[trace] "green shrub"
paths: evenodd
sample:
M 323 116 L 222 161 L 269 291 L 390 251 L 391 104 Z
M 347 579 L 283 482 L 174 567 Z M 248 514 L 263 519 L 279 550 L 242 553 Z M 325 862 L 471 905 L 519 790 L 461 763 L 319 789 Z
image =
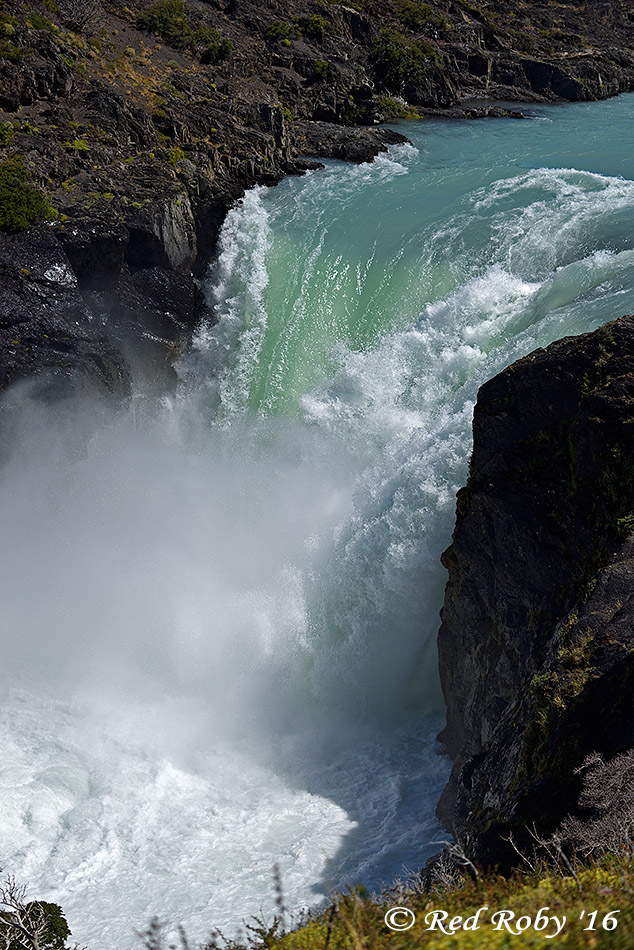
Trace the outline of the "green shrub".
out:
M 45 30 L 51 32 L 57 32 L 58 30 L 56 26 L 49 20 L 47 18 L 36 12 L 32 12 L 28 14 L 28 21 L 27 25 L 30 25 L 33 29 L 40 30 Z
M 147 8 L 137 19 L 137 25 L 141 29 L 158 35 L 173 47 L 181 49 L 200 49 L 202 62 L 215 63 L 227 58 L 233 48 L 231 42 L 225 38 L 214 28 L 202 26 L 193 27 L 188 18 L 187 4 L 182 0 L 159 0 Z
M 264 35 L 267 40 L 276 40 L 281 41 L 288 40 L 291 35 L 296 31 L 303 36 L 320 39 L 322 39 L 325 33 L 329 28 L 329 23 L 325 18 L 317 14 L 312 14 L 297 18 L 291 23 L 279 20 L 274 21 L 266 27 Z
M 147 8 L 138 18 L 138 26 L 145 31 L 157 34 L 173 46 L 177 48 L 184 48 L 192 42 L 194 34 L 187 17 L 187 6 L 184 0 L 159 0 Z
M 377 70 L 388 86 L 397 87 L 404 81 L 418 82 L 428 74 L 430 65 L 441 65 L 442 60 L 437 50 L 424 40 L 409 40 L 396 29 L 383 29 L 377 42 L 371 51 L 371 58 Z
M 177 146 L 170 149 L 168 155 L 168 161 L 172 166 L 176 166 L 177 162 L 185 159 L 186 157 L 185 153 L 182 148 Z
M 403 25 L 414 32 L 421 32 L 427 27 L 432 27 L 445 31 L 453 29 L 453 23 L 442 13 L 437 13 L 428 3 L 422 3 L 417 0 L 396 0 L 395 5 L 396 15 Z
M 328 72 L 329 65 L 328 61 L 322 61 L 316 60 L 313 65 L 314 67 L 314 72 L 316 79 L 320 80 L 325 78 Z
M 403 100 L 393 98 L 392 96 L 383 94 L 377 97 L 377 103 L 384 117 L 388 121 L 397 121 L 400 119 L 416 119 L 421 117 L 418 111 Z
M 202 47 L 202 51 L 201 58 L 204 63 L 217 63 L 227 58 L 233 49 L 232 43 L 221 35 L 216 29 L 202 26 L 195 31 L 193 43 L 197 47 Z
M 282 101 L 277 106 L 280 110 L 284 118 L 289 125 L 292 125 L 294 121 L 294 118 L 291 110 L 288 104 Z
M 0 147 L 5 147 L 11 144 L 15 135 L 15 130 L 11 123 L 0 122 Z
M 45 929 L 41 939 L 40 946 L 46 950 L 65 950 L 67 938 L 72 934 L 62 909 L 59 905 L 53 903 L 42 901 L 34 901 L 27 905 L 27 908 L 36 907 L 42 910 L 45 916 Z
M 419 30 L 429 22 L 434 16 L 434 12 L 432 8 L 429 4 L 422 3 L 415 0 L 396 0 L 395 7 L 397 16 L 401 23 L 413 31 Z
M 5 12 L 4 8 L 4 4 L 0 4 L 0 36 L 13 36 L 17 25 L 17 21 L 15 17 L 10 14 Z
M 299 17 L 295 22 L 300 33 L 304 36 L 313 38 L 322 39 L 329 26 L 328 21 L 323 17 L 317 14 L 312 14 L 305 16 Z
M 22 230 L 42 219 L 49 220 L 56 218 L 57 213 L 45 195 L 28 183 L 29 172 L 21 158 L 17 156 L 0 162 L 0 230 L 7 231 Z
M 26 54 L 26 50 L 6 41 L 0 41 L 0 57 L 13 63 L 18 63 Z
M 264 35 L 266 39 L 277 40 L 287 39 L 292 34 L 292 25 L 285 21 L 277 20 L 271 23 L 266 27 Z
M 634 515 L 631 514 L 617 520 L 616 531 L 619 541 L 623 542 L 629 538 L 634 532 Z

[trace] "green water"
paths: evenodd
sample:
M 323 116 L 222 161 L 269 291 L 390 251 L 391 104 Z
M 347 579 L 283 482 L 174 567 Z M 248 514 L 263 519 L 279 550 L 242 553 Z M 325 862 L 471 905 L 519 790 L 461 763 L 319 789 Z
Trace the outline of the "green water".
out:
M 562 333 L 577 332 L 619 315 L 628 302 L 617 297 L 631 287 L 631 261 L 616 256 L 632 249 L 631 206 L 634 169 L 631 95 L 607 102 L 531 108 L 532 119 L 470 122 L 433 121 L 401 124 L 415 148 L 398 147 L 369 166 L 347 167 L 331 162 L 325 170 L 249 196 L 235 216 L 233 239 L 241 242 L 238 256 L 231 259 L 229 285 L 216 298 L 219 313 L 229 314 L 235 294 L 242 314 L 232 313 L 233 335 L 226 363 L 233 378 L 224 389 L 226 405 L 267 415 L 298 410 L 303 395 L 335 374 L 347 352 L 364 352 L 412 324 L 431 307 L 452 298 L 456 309 L 471 309 L 467 342 L 485 335 L 487 351 L 531 325 L 540 344 Z M 516 308 L 516 302 L 503 303 L 522 282 L 539 285 L 508 328 L 499 309 Z M 455 328 L 455 317 L 447 321 L 448 332 Z M 490 283 L 475 290 L 474 280 Z M 577 264 L 567 276 L 560 269 Z M 556 284 L 549 296 L 548 280 Z

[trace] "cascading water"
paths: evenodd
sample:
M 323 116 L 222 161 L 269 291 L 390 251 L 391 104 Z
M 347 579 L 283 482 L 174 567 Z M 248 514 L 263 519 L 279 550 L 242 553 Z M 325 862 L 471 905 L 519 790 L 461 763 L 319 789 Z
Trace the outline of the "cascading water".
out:
M 438 559 L 452 532 L 455 492 L 467 476 L 472 408 L 479 385 L 516 358 L 565 334 L 586 331 L 631 309 L 634 285 L 632 96 L 610 102 L 538 111 L 533 120 L 407 125 L 415 146 L 399 146 L 367 166 L 329 166 L 271 189 L 253 189 L 228 216 L 206 290 L 219 322 L 202 328 L 181 367 L 179 392 L 142 418 L 127 410 L 94 424 L 88 410 L 28 421 L 1 476 L 4 695 L 0 707 L 0 861 L 36 894 L 64 905 L 76 939 L 96 950 L 137 946 L 135 932 L 156 914 L 202 938 L 215 925 L 233 933 L 243 917 L 273 910 L 272 866 L 279 863 L 287 904 L 297 907 L 317 901 L 330 888 L 361 880 L 371 885 L 421 864 L 444 836 L 432 814 L 448 769 L 433 740 L 442 719 L 433 646 L 445 579 Z

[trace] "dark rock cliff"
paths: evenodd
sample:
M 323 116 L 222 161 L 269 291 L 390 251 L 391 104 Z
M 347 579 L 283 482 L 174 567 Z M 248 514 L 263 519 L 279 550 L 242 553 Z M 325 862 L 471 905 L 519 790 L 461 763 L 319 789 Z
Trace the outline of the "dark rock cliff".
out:
M 458 495 L 456 529 L 443 561 L 449 572 L 439 640 L 440 673 L 447 704 L 447 726 L 442 736 L 455 760 L 452 775 L 439 807 L 440 816 L 479 861 L 505 866 L 516 858 L 505 838 L 525 842 L 533 825 L 542 833 L 551 832 L 575 807 L 582 780 L 577 771 L 587 755 L 595 751 L 609 758 L 634 746 L 634 317 L 626 316 L 590 334 L 564 339 L 519 361 L 481 387 L 474 414 L 474 447 L 468 484 Z
M 3 317 L 0 321 L 0 349 L 5 357 L 0 364 L 0 388 L 25 379 L 37 380 L 37 385 L 32 391 L 44 397 L 68 395 L 71 375 L 74 388 L 96 390 L 103 388 L 114 394 L 127 392 L 129 384 L 128 368 L 103 327 L 94 319 L 78 290 L 77 281 L 69 261 L 55 237 L 48 231 L 40 228 L 27 234 L 13 234 L 4 236 L 2 256 L 0 260 L 0 283 L 2 287 Z

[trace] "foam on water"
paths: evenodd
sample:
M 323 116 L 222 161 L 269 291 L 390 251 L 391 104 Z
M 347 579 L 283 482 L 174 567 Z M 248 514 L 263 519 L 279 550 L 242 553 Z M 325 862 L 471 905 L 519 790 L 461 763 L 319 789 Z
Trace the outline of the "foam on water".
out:
M 256 912 L 271 891 L 271 866 L 279 861 L 289 899 L 294 905 L 315 900 L 311 887 L 351 824 L 343 810 L 322 797 L 289 786 L 269 770 L 260 767 L 233 745 L 228 751 L 220 745 L 200 759 L 195 770 L 165 756 L 148 735 L 147 716 L 165 717 L 164 706 L 141 710 L 127 707 L 124 721 L 111 714 L 97 723 L 93 711 L 35 698 L 14 690 L 10 695 L 14 713 L 10 723 L 5 713 L 2 726 L 12 734 L 3 756 L 2 785 L 14 791 L 3 795 L 2 818 L 11 835 L 4 847 L 23 857 L 21 872 L 33 888 L 62 901 L 71 919 L 81 920 L 81 932 L 99 945 L 132 945 L 135 922 L 145 923 L 155 914 L 185 920 L 202 938 L 211 921 L 235 931 L 247 907 Z M 28 822 L 24 810 L 24 797 L 29 797 Z
M 458 164 L 456 126 L 427 124 L 415 133 L 418 147 L 398 146 L 369 166 L 339 166 L 248 193 L 227 218 L 206 289 L 217 323 L 200 327 L 192 353 L 180 364 L 180 391 L 143 421 L 123 411 L 78 438 L 77 418 L 31 420 L 0 479 L 3 543 L 4 697 L 0 706 L 0 859 L 41 897 L 62 902 L 77 940 L 96 950 L 135 947 L 135 933 L 155 912 L 202 938 L 213 925 L 234 932 L 242 918 L 275 908 L 271 868 L 279 863 L 288 904 L 299 908 L 346 881 L 373 884 L 422 863 L 442 833 L 432 814 L 448 768 L 433 742 L 441 717 L 433 647 L 445 576 L 438 559 L 452 532 L 456 490 L 467 478 L 472 409 L 479 385 L 513 360 L 568 333 L 585 331 L 628 310 L 634 286 L 634 253 L 630 231 L 634 186 L 631 180 L 563 166 L 490 170 L 499 125 L 468 127 L 483 147 Z M 532 123 L 508 124 L 503 147 L 526 151 Z

